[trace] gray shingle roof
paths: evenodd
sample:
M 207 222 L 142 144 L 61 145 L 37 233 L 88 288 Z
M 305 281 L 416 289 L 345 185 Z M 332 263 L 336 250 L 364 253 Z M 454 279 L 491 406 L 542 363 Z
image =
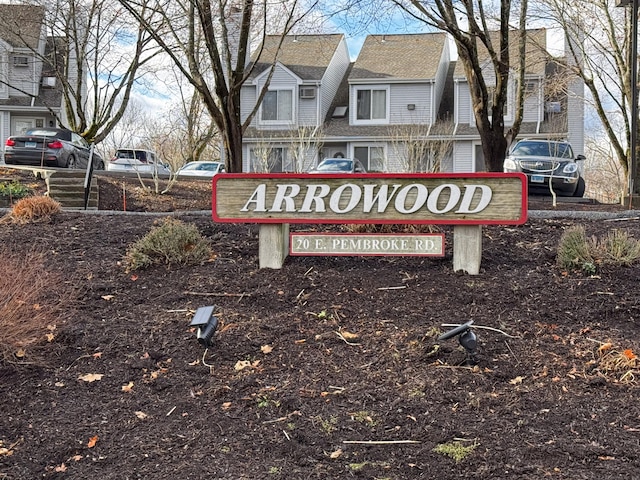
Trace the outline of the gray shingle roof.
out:
M 39 6 L 7 4 L 0 4 L 0 37 L 9 44 L 14 47 L 21 48 L 27 47 L 33 49 L 37 49 L 44 17 L 44 8 Z
M 545 72 L 547 56 L 545 52 L 546 48 L 546 29 L 532 29 L 527 31 L 526 58 L 526 74 L 543 75 Z M 510 57 L 512 63 L 519 57 L 518 48 L 517 30 L 510 30 L 510 43 L 509 41 Z M 481 66 L 485 62 L 489 61 L 489 53 L 478 40 L 478 46 L 479 50 L 478 54 Z M 458 60 L 454 74 L 454 78 L 465 78 L 463 62 Z M 497 49 L 499 44 L 499 32 L 493 32 L 491 36 L 494 49 Z
M 344 34 L 328 34 L 324 35 L 289 35 L 285 37 L 281 48 L 278 53 L 278 46 L 281 36 L 266 36 L 262 51 L 257 50 L 251 60 L 255 62 L 255 67 L 250 78 L 255 78 L 272 64 L 277 54 L 277 60 L 304 80 L 320 80 L 344 37 Z
M 371 35 L 367 36 L 350 75 L 350 79 L 373 79 L 377 78 L 394 79 L 427 80 L 435 78 L 441 55 L 447 41 L 445 33 L 427 33 L 428 34 L 384 35 Z

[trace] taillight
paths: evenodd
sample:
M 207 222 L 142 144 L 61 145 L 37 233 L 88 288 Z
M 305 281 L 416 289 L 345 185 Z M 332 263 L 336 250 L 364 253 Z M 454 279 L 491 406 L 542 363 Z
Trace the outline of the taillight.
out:
M 15 146 L 16 143 L 14 139 L 8 138 L 6 141 L 6 146 L 11 146 L 11 147 Z
M 57 140 L 47 144 L 47 147 L 53 149 L 59 149 L 63 148 L 63 145 L 61 141 Z

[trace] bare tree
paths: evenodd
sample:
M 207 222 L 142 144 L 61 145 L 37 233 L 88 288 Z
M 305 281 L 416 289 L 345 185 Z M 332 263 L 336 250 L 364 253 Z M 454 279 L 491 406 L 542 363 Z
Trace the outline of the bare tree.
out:
M 509 145 L 519 132 L 522 121 L 524 98 L 524 79 L 528 44 L 525 21 L 528 4 L 527 0 L 521 0 L 518 5 L 511 0 L 500 0 L 496 13 L 487 9 L 487 4 L 481 0 L 465 0 L 458 2 L 451 0 L 435 0 L 428 2 L 417 0 L 391 0 L 414 18 L 451 35 L 455 43 L 469 84 L 475 120 L 482 142 L 482 147 L 486 166 L 489 171 L 502 171 L 504 159 Z M 510 127 L 505 128 L 505 107 L 508 103 L 510 80 L 514 78 L 516 86 L 514 120 Z M 515 24 L 510 24 L 515 17 Z
M 552 19 L 562 28 L 568 47 L 568 54 L 566 68 L 583 80 L 589 94 L 584 100 L 594 108 L 609 145 L 626 178 L 630 172 L 631 104 L 633 89 L 631 83 L 631 66 L 635 59 L 630 59 L 630 46 L 632 18 L 629 9 L 616 8 L 613 1 L 605 0 L 579 0 L 569 2 L 565 0 L 543 0 L 540 15 Z
M 406 172 L 439 172 L 444 159 L 452 154 L 454 125 L 452 121 L 448 120 L 431 124 L 420 122 L 409 124 L 397 125 L 391 128 L 391 145 L 402 170 Z
M 317 2 L 313 1 L 303 10 L 298 0 L 258 1 L 253 0 L 217 1 L 206 0 L 179 2 L 152 0 L 147 4 L 137 0 L 117 0 L 135 17 L 142 27 L 164 50 L 202 98 L 222 137 L 227 171 L 242 172 L 242 142 L 243 134 L 253 118 L 268 88 L 268 80 L 257 98 L 256 106 L 243 123 L 240 108 L 241 88 L 251 72 L 249 64 L 250 48 L 253 42 L 262 45 L 261 41 L 256 42 L 251 36 L 257 32 L 263 39 L 270 27 L 285 36 L 293 27 Z M 147 16 L 148 9 L 153 10 L 153 16 Z
M 595 198 L 604 203 L 617 203 L 621 202 L 626 193 L 626 174 L 617 159 L 615 150 L 605 137 L 603 138 L 602 132 L 597 136 L 587 136 L 587 150 L 589 153 L 585 170 L 586 183 L 589 189 L 591 197 Z
M 258 141 L 250 150 L 250 170 L 259 173 L 267 173 L 272 172 L 278 163 L 282 164 L 281 150 L 276 150 L 272 139 L 265 136 L 260 136 Z
M 37 0 L 30 3 L 45 7 L 45 24 L 50 46 L 45 53 L 33 50 L 34 54 L 43 62 L 43 72 L 55 78 L 61 89 L 64 107 L 60 115 L 56 110 L 57 105 L 47 105 L 51 114 L 55 116 L 59 124 L 79 133 L 89 141 L 99 143 L 113 130 L 122 117 L 129 102 L 134 85 L 141 80 L 149 64 L 160 51 L 155 47 L 151 38 L 124 9 L 107 0 Z M 2 19 L 1 24 L 2 28 L 19 36 L 23 28 L 19 19 Z M 22 92 L 33 97 L 33 92 Z M 146 18 L 146 8 L 141 15 Z
M 322 127 L 310 126 L 302 126 L 290 130 L 291 141 L 289 145 L 289 151 L 291 156 L 292 168 L 294 172 L 306 172 L 312 167 L 317 159 L 317 155 L 322 147 L 324 135 Z

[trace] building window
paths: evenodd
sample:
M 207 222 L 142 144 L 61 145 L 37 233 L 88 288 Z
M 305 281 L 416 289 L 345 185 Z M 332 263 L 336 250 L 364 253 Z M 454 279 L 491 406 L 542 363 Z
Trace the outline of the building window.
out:
M 13 63 L 14 67 L 27 67 L 28 65 L 28 57 L 26 56 L 14 56 L 13 59 Z
M 388 121 L 388 88 L 377 87 L 375 88 L 360 88 L 356 89 L 356 122 L 371 123 L 379 123 Z
M 359 160 L 364 165 L 366 170 L 370 172 L 381 172 L 385 171 L 385 155 L 384 148 L 380 146 L 356 146 L 354 149 L 354 157 Z
M 261 120 L 267 122 L 291 122 L 293 119 L 293 94 L 292 90 L 270 90 L 265 95 L 262 103 L 261 114 Z
M 275 147 L 268 145 L 255 147 L 250 150 L 251 168 L 251 172 L 264 173 L 271 173 L 288 172 L 293 170 L 293 166 L 291 160 L 287 154 L 287 149 L 282 147 Z

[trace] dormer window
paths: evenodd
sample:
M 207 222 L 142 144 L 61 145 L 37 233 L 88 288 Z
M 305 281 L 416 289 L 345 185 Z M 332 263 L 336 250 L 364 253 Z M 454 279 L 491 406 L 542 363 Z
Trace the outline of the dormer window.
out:
M 284 123 L 293 121 L 293 91 L 289 89 L 290 90 L 271 90 L 266 93 L 263 100 L 261 108 L 261 120 L 265 122 Z
M 26 56 L 14 56 L 13 59 L 13 66 L 16 67 L 27 67 L 28 65 L 28 57 Z
M 355 116 L 354 123 L 359 124 L 375 124 L 388 123 L 389 119 L 389 91 L 388 87 L 381 86 L 379 87 L 355 87 Z

